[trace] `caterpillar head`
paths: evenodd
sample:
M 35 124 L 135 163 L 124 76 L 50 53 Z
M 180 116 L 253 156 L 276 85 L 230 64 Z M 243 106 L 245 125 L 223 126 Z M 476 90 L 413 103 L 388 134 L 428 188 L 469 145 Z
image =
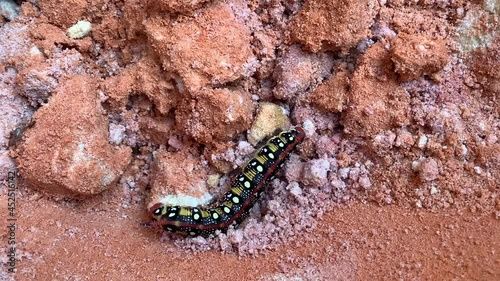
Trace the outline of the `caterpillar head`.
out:
M 156 221 L 158 221 L 162 219 L 163 215 L 165 215 L 167 211 L 167 207 L 162 203 L 155 203 L 149 210 L 150 216 Z

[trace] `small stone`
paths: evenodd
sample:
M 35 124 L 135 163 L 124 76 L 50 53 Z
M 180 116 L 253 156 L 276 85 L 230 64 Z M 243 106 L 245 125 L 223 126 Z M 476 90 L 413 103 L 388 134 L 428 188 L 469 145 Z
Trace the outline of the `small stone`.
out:
M 291 194 L 292 194 L 296 197 L 302 195 L 302 190 L 297 182 L 291 182 L 287 187 L 287 189 L 289 189 Z
M 359 179 L 360 169 L 361 168 L 355 167 L 351 169 L 349 173 L 349 179 L 355 182 L 356 181 Z
M 86 36 L 91 32 L 92 26 L 90 22 L 84 20 L 80 20 L 82 21 L 79 21 L 74 25 L 67 29 L 67 36 L 73 39 L 78 39 L 82 38 Z
M 420 149 L 424 149 L 428 141 L 428 137 L 424 135 L 420 136 L 420 137 L 418 141 L 418 146 Z
M 308 119 L 304 121 L 302 125 L 303 125 L 304 131 L 305 131 L 307 136 L 309 137 L 313 135 L 314 135 L 316 129 L 314 123 L 310 120 Z
M 260 106 L 259 110 L 252 126 L 248 132 L 248 140 L 252 145 L 256 145 L 265 138 L 270 136 L 277 130 L 284 127 L 289 122 L 288 117 L 284 114 L 284 110 L 278 105 L 272 103 L 266 102 L 262 102 Z
M 312 186 L 317 187 L 321 186 L 327 183 L 328 180 L 327 175 L 330 170 L 330 162 L 325 159 L 314 159 L 307 163 L 304 170 L 304 181 L 308 184 Z
M 417 172 L 420 168 L 420 166 L 421 162 L 419 161 L 414 161 L 411 163 L 411 167 L 413 171 Z
M 477 166 L 474 166 L 474 172 L 479 175 L 483 172 L 482 171 L 481 167 Z
M 468 154 L 468 149 L 466 145 L 464 144 L 462 144 L 462 155 L 465 156 Z
M 438 189 L 433 185 L 430 190 L 430 194 L 433 195 L 437 193 L 438 193 Z
M 42 55 L 42 54 L 38 47 L 34 46 L 32 47 L 31 47 L 29 51 L 31 56 L 38 56 Z
M 405 129 L 402 129 L 397 132 L 396 142 L 395 140 L 395 146 L 398 147 L 406 148 L 411 146 L 414 144 L 414 140 L 413 136 L 410 132 Z
M 428 159 L 423 160 L 420 165 L 420 177 L 422 181 L 432 181 L 438 178 L 439 172 L 438 164 L 435 159 L 431 158 L 426 158 Z
M 396 134 L 390 130 L 388 131 L 381 132 L 381 133 L 376 135 L 373 140 L 375 145 L 379 147 L 384 148 L 390 149 L 394 144 L 396 139 Z
M 422 208 L 422 203 L 419 199 L 415 204 L 417 208 Z
M 349 175 L 350 168 L 346 167 L 347 168 L 342 168 L 338 170 L 338 173 L 341 179 L 347 179 Z
M 210 187 L 214 188 L 218 186 L 221 175 L 219 174 L 212 174 L 208 175 L 207 183 Z
M 110 141 L 111 143 L 116 145 L 120 144 L 123 140 L 125 136 L 125 132 L 126 130 L 125 126 L 121 125 L 116 125 L 118 124 L 111 123 L 109 127 L 110 137 Z
M 346 188 L 346 184 L 341 180 L 339 179 L 336 179 L 332 180 L 330 184 L 333 185 L 331 186 L 337 189 L 342 190 Z
M 14 1 L 8 0 L 0 0 L 0 15 L 4 17 L 8 20 L 11 21 L 18 17 L 20 8 L 19 7 Z
M 371 186 L 371 182 L 368 176 L 366 175 L 362 175 L 359 179 L 358 183 L 361 184 L 359 185 L 365 189 L 369 189 Z

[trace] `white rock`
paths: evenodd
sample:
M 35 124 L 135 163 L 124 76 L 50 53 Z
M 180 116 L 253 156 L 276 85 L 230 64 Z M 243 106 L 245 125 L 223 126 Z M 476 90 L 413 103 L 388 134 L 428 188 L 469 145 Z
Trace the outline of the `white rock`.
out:
M 92 27 L 91 23 L 87 21 L 82 20 L 80 21 L 79 21 L 74 25 L 69 28 L 68 27 L 67 34 L 68 36 L 73 39 L 77 39 L 82 38 L 86 36 L 91 32 Z
M 308 119 L 304 121 L 303 124 L 302 124 L 307 136 L 309 137 L 313 135 L 314 135 L 316 129 L 314 123 L 310 120 Z
M 419 138 L 418 143 L 418 147 L 421 149 L 425 148 L 426 144 L 427 144 L 428 140 L 427 136 L 423 135 Z
M 438 193 L 438 191 L 436 187 L 434 186 L 432 186 L 430 190 L 430 194 L 433 195 L 437 193 Z
M 481 167 L 477 166 L 475 166 L 474 169 L 475 173 L 479 175 L 483 172 L 482 171 Z
M 126 129 L 125 126 L 121 125 L 117 125 L 113 123 L 110 123 L 109 128 L 109 134 L 110 142 L 115 145 L 119 145 L 123 140 L 125 137 L 125 133 Z
M 0 0 L 0 15 L 4 17 L 8 20 L 11 21 L 13 20 L 19 16 L 19 6 L 14 2 L 10 0 Z

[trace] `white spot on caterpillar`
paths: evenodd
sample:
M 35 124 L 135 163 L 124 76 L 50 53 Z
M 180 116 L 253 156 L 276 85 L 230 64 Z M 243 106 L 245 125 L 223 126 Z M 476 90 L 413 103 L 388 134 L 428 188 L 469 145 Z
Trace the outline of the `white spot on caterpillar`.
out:
M 213 212 L 212 214 L 212 218 L 215 220 L 217 220 L 219 218 L 219 214 L 217 212 Z

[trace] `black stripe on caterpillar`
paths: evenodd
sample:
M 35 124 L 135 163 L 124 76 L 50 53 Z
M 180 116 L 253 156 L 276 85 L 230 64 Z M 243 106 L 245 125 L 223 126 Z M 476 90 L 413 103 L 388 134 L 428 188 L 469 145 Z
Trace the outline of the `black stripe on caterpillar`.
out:
M 276 172 L 283 165 L 289 154 L 305 137 L 305 132 L 300 126 L 293 129 L 284 131 L 268 140 L 243 167 L 241 173 L 234 178 L 229 191 L 220 199 L 206 207 L 193 207 L 166 205 L 159 203 L 152 206 L 149 210 L 152 221 L 144 224 L 150 227 L 161 226 L 166 231 L 193 236 L 201 235 L 206 237 L 218 230 L 224 232 L 232 224 L 239 225 L 246 217 L 249 211 L 261 195 L 267 182 L 273 179 Z

